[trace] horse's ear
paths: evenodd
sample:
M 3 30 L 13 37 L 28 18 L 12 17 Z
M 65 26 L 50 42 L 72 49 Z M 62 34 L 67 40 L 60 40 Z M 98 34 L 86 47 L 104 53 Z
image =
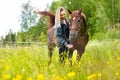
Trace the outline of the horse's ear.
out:
M 79 10 L 79 14 L 81 15 L 82 9 L 81 7 Z
M 68 9 L 69 14 L 72 14 L 72 11 Z

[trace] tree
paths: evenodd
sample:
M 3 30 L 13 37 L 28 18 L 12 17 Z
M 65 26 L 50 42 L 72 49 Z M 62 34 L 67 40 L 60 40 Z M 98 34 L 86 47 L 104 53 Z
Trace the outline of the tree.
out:
M 32 12 L 34 12 L 33 9 L 34 9 L 31 4 L 30 0 L 26 3 L 23 3 L 22 5 L 22 9 L 20 23 L 21 21 L 21 27 L 22 31 L 27 31 L 29 27 L 35 25 L 36 21 L 37 15 Z
M 29 41 L 45 41 L 46 40 L 47 28 L 47 23 L 46 25 L 47 21 L 46 23 L 46 17 L 44 18 L 40 18 L 37 24 L 29 28 L 27 34 L 28 32 L 29 37 L 28 38 Z
M 54 13 L 56 13 L 56 9 L 59 8 L 57 7 L 61 5 L 61 1 L 53 1 L 50 7 L 49 6 L 49 10 L 53 12 Z
M 87 25 L 91 36 L 94 36 L 94 34 L 101 32 L 107 31 L 105 30 L 108 26 L 109 27 L 113 25 L 117 22 L 119 16 L 120 10 L 120 8 L 118 7 L 120 4 L 120 0 L 96 0 L 98 1 L 90 0 L 62 0 L 61 3 L 62 6 L 65 6 L 66 9 L 74 10 L 78 10 L 81 6 L 83 10 L 83 13 L 85 13 L 87 18 Z
M 13 33 L 14 32 L 10 29 L 8 33 L 3 40 L 4 43 L 5 41 L 5 45 L 7 43 L 12 43 L 16 41 L 16 35 L 17 34 Z
M 17 32 L 17 34 L 16 41 L 19 42 L 26 42 L 27 36 L 26 38 L 27 32 L 21 31 L 19 32 Z

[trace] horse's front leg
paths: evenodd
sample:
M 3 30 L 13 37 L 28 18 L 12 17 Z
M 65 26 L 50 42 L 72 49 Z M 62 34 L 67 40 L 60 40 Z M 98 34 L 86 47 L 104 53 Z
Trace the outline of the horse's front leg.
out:
M 71 67 L 72 65 L 72 58 L 74 49 L 69 49 L 68 58 L 68 60 Z
M 82 55 L 83 54 L 85 49 L 83 48 L 77 50 L 76 62 L 79 63 L 80 59 L 81 59 Z

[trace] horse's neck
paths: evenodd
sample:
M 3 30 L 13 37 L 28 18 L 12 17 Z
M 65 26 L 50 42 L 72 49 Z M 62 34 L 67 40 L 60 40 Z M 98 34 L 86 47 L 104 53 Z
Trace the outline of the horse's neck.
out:
M 78 35 L 82 37 L 86 35 L 87 30 L 86 26 L 82 26 L 79 32 L 78 31 Z

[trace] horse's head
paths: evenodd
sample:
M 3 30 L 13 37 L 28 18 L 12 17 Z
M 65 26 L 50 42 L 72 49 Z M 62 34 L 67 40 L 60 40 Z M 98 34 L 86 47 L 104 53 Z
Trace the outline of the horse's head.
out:
M 85 19 L 86 21 L 86 17 L 82 12 L 82 8 L 80 8 L 80 9 L 76 11 L 72 11 L 68 10 L 68 11 L 70 14 L 70 37 L 72 38 L 76 38 L 76 35 L 84 36 L 86 31 L 86 24 Z

